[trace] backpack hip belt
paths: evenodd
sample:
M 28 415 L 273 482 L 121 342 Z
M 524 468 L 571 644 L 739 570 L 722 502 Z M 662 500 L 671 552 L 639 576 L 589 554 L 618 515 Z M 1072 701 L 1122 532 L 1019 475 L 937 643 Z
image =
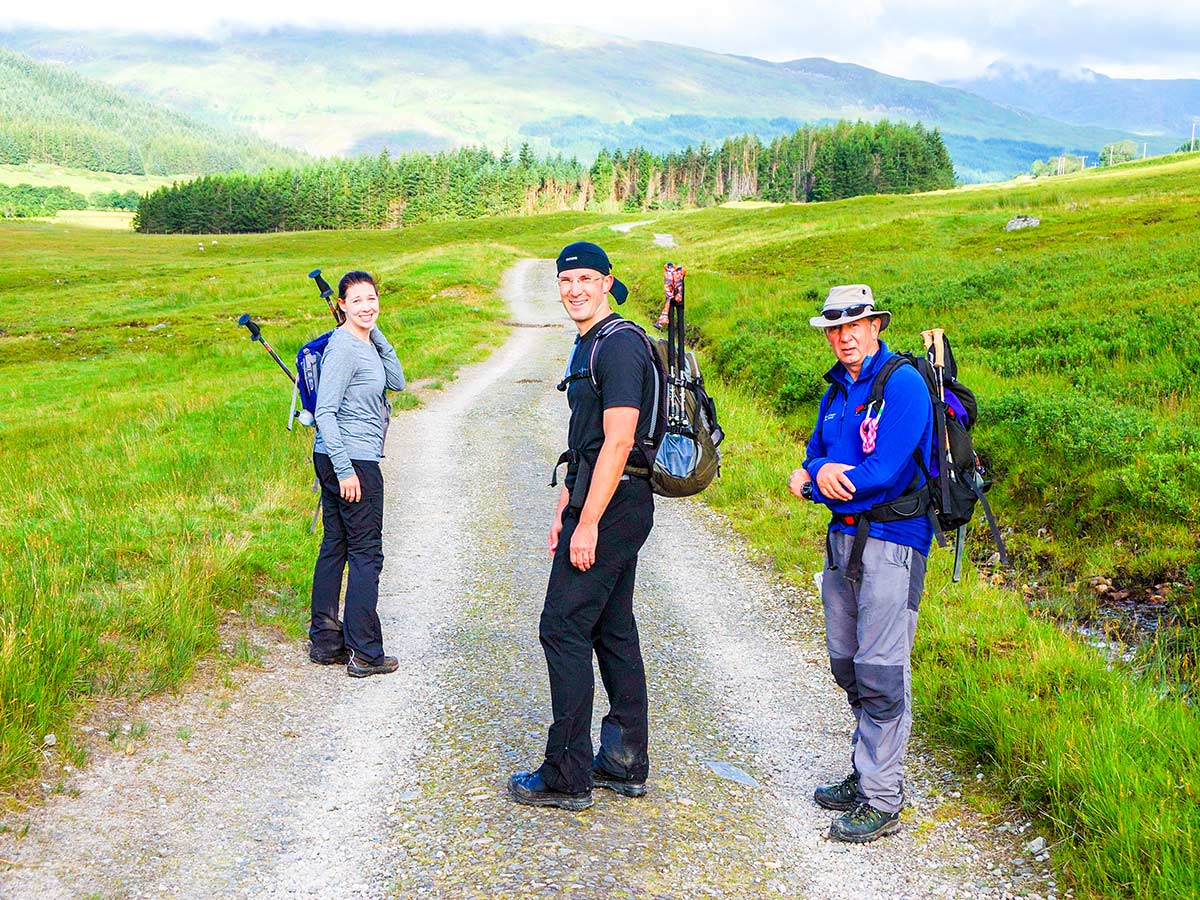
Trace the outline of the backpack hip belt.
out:
M 558 469 L 565 463 L 568 467 L 568 472 L 574 471 L 574 485 L 571 491 L 568 508 L 579 510 L 583 507 L 588 493 L 595 462 L 578 450 L 568 449 L 560 455 L 553 468 L 550 486 L 554 487 L 558 486 L 557 477 Z M 633 477 L 649 479 L 650 469 L 626 464 L 623 470 L 623 478 Z
M 872 522 L 883 523 L 902 521 L 932 514 L 933 507 L 929 487 L 925 486 L 889 501 L 885 501 L 859 513 L 851 514 L 835 514 L 835 521 L 855 528 L 854 536 L 850 554 L 843 576 L 848 582 L 861 583 L 863 571 L 863 557 Z M 827 548 L 829 563 L 833 562 L 832 549 L 827 543 Z

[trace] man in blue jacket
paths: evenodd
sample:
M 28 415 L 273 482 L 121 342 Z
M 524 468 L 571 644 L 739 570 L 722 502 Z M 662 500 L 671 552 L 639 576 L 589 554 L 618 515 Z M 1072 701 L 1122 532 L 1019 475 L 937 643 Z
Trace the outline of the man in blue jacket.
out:
M 910 656 L 933 531 L 921 490 L 932 447 L 932 403 L 923 378 L 911 365 L 900 365 L 886 378 L 882 404 L 869 402 L 875 378 L 892 354 L 879 338 L 890 322 L 890 312 L 876 309 L 871 289 L 864 284 L 832 287 L 820 314 L 809 321 L 823 332 L 837 360 L 825 376 L 830 385 L 821 402 L 803 467 L 794 471 L 788 486 L 796 495 L 828 506 L 831 512 L 821 590 L 831 671 L 846 694 L 857 724 L 852 737 L 852 771 L 842 782 L 816 788 L 813 799 L 821 806 L 844 812 L 830 824 L 830 838 L 859 843 L 898 831 L 903 798 L 903 760 L 911 728 Z

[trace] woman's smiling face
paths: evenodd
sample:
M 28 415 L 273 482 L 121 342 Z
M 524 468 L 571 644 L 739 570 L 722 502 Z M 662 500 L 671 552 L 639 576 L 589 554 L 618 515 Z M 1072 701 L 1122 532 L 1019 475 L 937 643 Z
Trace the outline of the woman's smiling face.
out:
M 369 332 L 374 326 L 378 316 L 379 308 L 379 299 L 376 287 L 369 282 L 354 283 L 347 288 L 345 297 L 340 299 L 339 303 L 346 315 L 348 321 L 352 322 L 355 327 Z

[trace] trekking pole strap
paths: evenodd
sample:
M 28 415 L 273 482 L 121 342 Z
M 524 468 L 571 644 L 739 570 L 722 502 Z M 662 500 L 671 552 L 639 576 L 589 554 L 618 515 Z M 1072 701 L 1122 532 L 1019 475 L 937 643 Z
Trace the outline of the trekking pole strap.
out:
M 1010 564 L 1004 542 L 989 504 L 983 493 L 976 484 L 972 483 L 971 487 L 981 504 L 987 521 L 998 550 L 1001 562 L 1004 566 Z

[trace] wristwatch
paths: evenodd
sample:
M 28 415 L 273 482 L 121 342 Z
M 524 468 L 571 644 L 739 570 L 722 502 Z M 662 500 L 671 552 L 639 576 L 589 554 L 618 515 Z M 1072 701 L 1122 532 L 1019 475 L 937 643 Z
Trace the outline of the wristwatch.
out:
M 803 483 L 801 490 L 801 494 L 803 498 L 811 501 L 813 498 L 813 482 L 810 480 Z

